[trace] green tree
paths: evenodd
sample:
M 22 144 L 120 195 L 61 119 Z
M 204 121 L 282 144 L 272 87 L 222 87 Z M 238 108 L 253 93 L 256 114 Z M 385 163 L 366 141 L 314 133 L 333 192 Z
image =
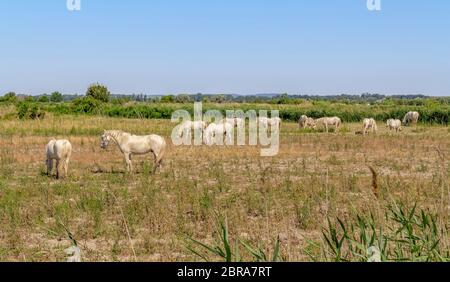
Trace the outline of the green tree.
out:
M 161 98 L 161 102 L 164 103 L 173 103 L 174 101 L 174 96 L 172 95 L 167 95 L 169 96 L 164 96 Z
M 53 102 L 58 103 L 63 101 L 63 95 L 59 92 L 56 91 L 52 93 L 50 97 L 50 101 Z
M 277 103 L 280 104 L 289 104 L 290 102 L 290 101 L 289 97 L 287 93 L 283 93 L 285 94 L 282 94 L 279 98 Z
M 185 94 L 181 94 L 177 96 L 176 97 L 175 99 L 176 103 L 189 103 L 191 102 L 191 98 L 187 95 Z
M 50 100 L 47 94 L 43 94 L 45 95 L 41 95 L 38 99 L 38 102 L 43 103 L 48 103 Z
M 110 96 L 111 95 L 107 87 L 103 85 L 101 85 L 97 83 L 98 84 L 94 84 L 89 87 L 86 93 L 86 96 L 105 103 L 109 102 Z
M 4 95 L 1 100 L 5 102 L 11 102 L 13 103 L 17 101 L 17 97 L 15 92 L 9 92 Z

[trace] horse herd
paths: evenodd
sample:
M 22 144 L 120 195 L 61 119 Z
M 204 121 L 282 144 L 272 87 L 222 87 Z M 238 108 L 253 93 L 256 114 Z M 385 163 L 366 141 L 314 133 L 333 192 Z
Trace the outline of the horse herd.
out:
M 218 122 L 214 122 L 209 124 L 203 121 L 186 121 L 181 124 L 178 128 L 177 137 L 181 139 L 186 135 L 189 135 L 188 138 L 191 138 L 190 134 L 192 133 L 192 130 L 197 130 L 201 133 L 200 137 L 206 145 L 214 145 L 215 140 L 217 135 L 225 137 L 225 144 L 231 144 L 232 142 L 234 132 L 234 128 L 245 128 L 246 121 L 242 118 L 235 117 L 233 118 L 227 118 L 223 119 Z M 280 129 L 281 123 L 281 119 L 277 117 L 271 118 L 263 117 L 259 117 L 258 121 L 262 129 L 267 131 L 270 127 L 276 130 Z
M 307 128 L 316 130 L 318 126 L 324 127 L 327 134 L 330 126 L 334 126 L 337 133 L 342 123 L 340 117 L 327 117 L 315 119 L 302 115 L 299 121 L 299 127 L 302 129 Z M 403 121 L 401 121 L 398 119 L 388 119 L 386 122 L 386 126 L 390 129 L 388 130 L 402 131 L 402 125 L 407 126 L 411 124 L 417 124 L 420 116 L 419 112 L 411 111 L 404 116 Z M 365 135 L 370 132 L 375 133 L 379 130 L 378 129 L 376 121 L 374 118 L 365 118 L 363 121 L 363 130 L 355 133 Z
M 153 174 L 162 164 L 167 146 L 165 139 L 158 135 L 147 135 L 143 136 L 133 135 L 120 130 L 105 130 L 102 135 L 100 147 L 105 150 L 111 141 L 116 144 L 124 156 L 127 171 L 131 173 L 133 169 L 132 162 L 132 155 L 142 155 L 152 153 L 154 158 Z M 178 133 L 179 137 L 193 129 L 199 129 L 202 133 L 202 137 L 206 145 L 210 145 L 214 143 L 214 139 L 217 134 L 222 134 L 226 139 L 233 138 L 231 134 L 232 128 L 245 126 L 245 120 L 238 118 L 227 118 L 218 123 L 212 123 L 208 125 L 202 121 L 195 122 L 187 121 L 181 124 Z M 47 175 L 50 175 L 53 169 L 53 164 L 56 160 L 56 178 L 60 179 L 60 170 L 63 169 L 66 176 L 67 175 L 70 158 L 72 154 L 72 145 L 68 140 L 64 139 L 57 140 L 53 138 L 46 146 L 46 157 Z M 330 127 L 334 127 L 337 133 L 342 124 L 340 117 L 325 117 L 317 119 L 313 119 L 303 115 L 299 121 L 300 128 L 308 128 L 315 129 L 319 126 L 323 126 L 327 133 Z M 402 125 L 417 124 L 419 117 L 419 113 L 415 112 L 410 112 L 405 115 L 403 122 L 397 119 L 388 119 L 387 124 L 390 130 L 401 131 Z M 270 127 L 279 130 L 281 123 L 281 118 L 272 118 L 260 117 L 258 121 L 261 127 L 266 130 Z M 368 118 L 363 120 L 363 130 L 362 134 L 366 135 L 369 131 L 376 132 L 378 128 L 375 119 Z

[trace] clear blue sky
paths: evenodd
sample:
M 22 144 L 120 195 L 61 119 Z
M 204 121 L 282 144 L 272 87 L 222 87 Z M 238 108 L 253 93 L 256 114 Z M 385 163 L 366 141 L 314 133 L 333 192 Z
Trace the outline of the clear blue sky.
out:
M 167 94 L 172 93 L 232 93 L 251 94 L 255 93 L 330 94 L 373 92 L 385 94 L 420 93 L 430 95 L 450 95 L 450 0 L 382 0 L 382 12 L 369 12 L 366 7 L 366 0 L 105 0 L 81 0 L 82 8 L 81 12 L 69 12 L 66 8 L 66 0 L 0 0 L 0 94 L 13 90 L 18 93 L 41 94 L 56 90 L 66 93 L 84 93 L 89 84 L 96 82 L 105 83 L 113 93 Z

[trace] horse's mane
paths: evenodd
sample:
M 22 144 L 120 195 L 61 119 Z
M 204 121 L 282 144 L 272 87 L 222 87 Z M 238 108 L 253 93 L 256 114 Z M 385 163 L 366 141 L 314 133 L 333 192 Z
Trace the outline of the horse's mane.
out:
M 127 133 L 121 130 L 108 130 L 104 132 L 105 134 L 110 136 L 117 141 L 118 141 L 118 139 L 124 135 L 129 135 L 129 133 Z

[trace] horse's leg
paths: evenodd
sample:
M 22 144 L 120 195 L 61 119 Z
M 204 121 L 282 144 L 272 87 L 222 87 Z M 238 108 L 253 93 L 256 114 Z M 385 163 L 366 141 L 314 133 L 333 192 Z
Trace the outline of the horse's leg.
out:
M 65 168 L 65 175 L 67 178 L 68 172 L 69 159 L 68 157 L 65 161 L 64 170 Z
M 56 161 L 56 179 L 59 179 L 60 175 L 60 166 L 61 164 L 59 159 L 57 160 Z
M 158 157 L 156 153 L 153 150 L 152 152 L 154 159 L 154 163 L 153 167 L 152 174 L 155 174 L 157 169 L 159 165 L 158 161 Z
M 130 174 L 132 171 L 131 155 L 130 153 L 124 153 L 124 154 L 127 170 Z
M 163 149 L 157 153 L 153 151 L 154 161 L 153 174 L 155 174 L 157 169 L 162 167 L 163 158 L 165 150 Z
M 48 157 L 46 161 L 47 167 L 47 176 L 50 176 L 53 168 L 53 160 L 49 158 Z

